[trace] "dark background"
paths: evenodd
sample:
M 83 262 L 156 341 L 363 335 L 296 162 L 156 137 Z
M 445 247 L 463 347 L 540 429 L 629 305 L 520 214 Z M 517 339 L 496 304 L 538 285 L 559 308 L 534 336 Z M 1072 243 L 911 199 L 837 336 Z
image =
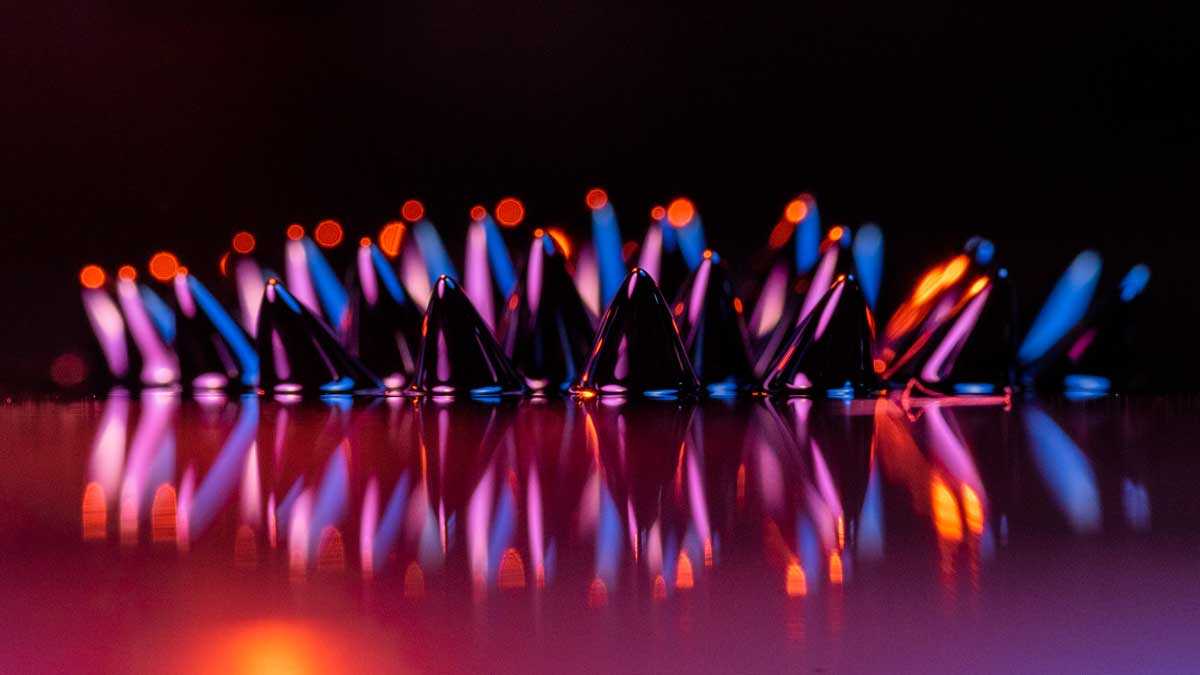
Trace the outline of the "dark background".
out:
M 735 260 L 762 243 L 784 204 L 803 189 L 816 194 L 826 223 L 878 221 L 887 235 L 886 283 L 893 297 L 908 290 L 924 266 L 958 249 L 971 233 L 990 236 L 1013 273 L 1028 317 L 1074 254 L 1089 246 L 1104 254 L 1107 286 L 1138 260 L 1153 266 L 1142 338 L 1145 369 L 1157 389 L 1194 388 L 1198 367 L 1189 354 L 1197 296 L 1195 208 L 1200 118 L 1186 103 L 1197 83 L 1195 26 L 1156 3 L 1071 10 L 1046 3 L 826 3 L 772 8 L 747 4 L 432 2 L 368 12 L 310 3 L 261 4 L 235 11 L 206 3 L 28 3 L 0 20 L 0 125 L 4 160 L 0 172 L 0 313 L 0 391 L 17 392 L 47 385 L 50 360 L 64 351 L 86 349 L 91 338 L 78 299 L 77 272 L 84 263 L 144 265 L 153 251 L 170 248 L 207 281 L 234 231 L 250 228 L 265 251 L 276 251 L 286 224 L 335 217 L 347 227 L 348 240 L 374 234 L 408 196 L 422 199 L 456 255 L 470 206 L 514 193 L 529 206 L 529 227 L 555 222 L 580 233 L 588 221 L 582 195 L 596 184 L 608 189 L 627 238 L 641 238 L 649 207 L 682 193 L 697 201 L 713 246 Z

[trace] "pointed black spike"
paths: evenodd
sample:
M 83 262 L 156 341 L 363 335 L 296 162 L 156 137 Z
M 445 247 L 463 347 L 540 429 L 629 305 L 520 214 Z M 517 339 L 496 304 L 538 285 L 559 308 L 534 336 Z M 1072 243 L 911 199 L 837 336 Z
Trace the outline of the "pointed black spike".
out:
M 500 330 L 505 351 L 512 359 L 528 387 L 533 390 L 555 389 L 564 390 L 575 380 L 588 359 L 595 336 L 592 320 L 566 267 L 566 254 L 552 237 L 542 232 L 534 237 L 523 283 L 509 300 Z
M 415 371 L 420 344 L 423 314 L 414 301 L 407 295 L 382 251 L 368 241 L 358 249 L 356 263 L 352 268 L 347 285 L 349 290 L 350 318 L 344 338 L 344 343 L 350 353 L 361 359 L 363 363 L 379 374 L 389 389 L 402 389 L 411 379 Z
M 383 390 L 383 383 L 341 346 L 328 327 L 298 302 L 277 278 L 270 278 L 264 291 L 257 332 L 257 347 L 261 371 L 260 383 L 264 388 L 271 387 L 277 393 L 296 393 L 305 392 L 329 394 L 362 393 Z
M 874 338 L 873 318 L 857 283 L 852 276 L 843 276 L 837 280 L 826 294 L 813 308 L 806 319 L 793 331 L 772 362 L 762 386 L 769 393 L 775 395 L 819 395 L 843 398 L 877 391 L 879 387 L 872 360 L 872 345 Z
M 415 393 L 449 396 L 490 397 L 523 393 L 525 384 L 474 307 L 457 282 L 443 274 L 436 283 L 423 321 L 421 349 L 416 372 L 410 390 Z
M 692 369 L 667 303 L 649 274 L 636 267 L 624 280 L 604 316 L 589 360 L 578 382 L 572 387 L 572 391 L 584 395 L 644 396 L 652 398 L 666 398 L 695 395 L 699 389 L 699 383 Z
M 755 383 L 749 354 L 748 339 L 741 301 L 736 296 L 725 265 L 718 254 L 706 250 L 705 257 L 697 268 L 686 280 L 677 296 L 674 311 L 682 340 L 695 372 L 705 390 L 711 394 L 728 395 Z

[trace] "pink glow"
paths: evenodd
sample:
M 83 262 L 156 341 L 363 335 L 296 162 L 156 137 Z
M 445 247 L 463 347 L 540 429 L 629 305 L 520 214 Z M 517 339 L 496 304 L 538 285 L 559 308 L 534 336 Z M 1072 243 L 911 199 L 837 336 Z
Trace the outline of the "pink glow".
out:
M 541 237 L 535 237 L 530 249 L 526 283 L 526 296 L 530 313 L 535 315 L 538 308 L 543 280 L 543 257 L 541 248 L 544 244 Z
M 751 329 L 756 337 L 761 337 L 773 330 L 780 320 L 785 306 L 788 282 L 788 273 L 786 265 L 779 263 L 770 270 L 751 317 Z
M 473 221 L 468 227 L 465 257 L 463 284 L 465 293 L 471 300 L 473 305 L 490 329 L 495 330 L 495 317 L 490 269 L 487 254 L 486 233 L 483 222 Z
M 836 246 L 831 246 L 822 257 L 814 273 L 811 284 L 805 296 L 801 311 L 797 317 L 795 325 L 799 325 L 808 315 L 819 301 L 828 291 L 833 282 L 834 273 L 840 249 Z
M 829 300 L 820 316 L 815 334 L 816 339 L 822 336 L 838 305 L 840 298 L 845 287 L 844 282 L 836 285 Z
M 242 256 L 236 259 L 235 266 L 235 272 L 237 291 L 243 326 L 253 338 L 257 333 L 257 323 L 263 295 L 264 283 L 261 270 L 253 258 Z
M 129 362 L 125 338 L 125 323 L 117 306 L 103 288 L 91 289 L 85 288 L 82 292 L 82 300 L 90 323 L 99 343 L 110 371 L 115 378 L 122 379 L 128 374 Z
M 921 370 L 921 378 L 928 382 L 937 382 L 941 380 L 943 373 L 943 365 L 959 350 L 980 316 L 983 307 L 992 288 L 988 286 L 974 298 L 962 313 Z
M 647 271 L 656 281 L 659 277 L 662 246 L 662 234 L 661 227 L 656 223 L 652 223 L 647 230 L 641 250 L 639 254 L 638 267 Z
M 117 294 L 121 309 L 129 326 L 131 335 L 142 356 L 143 364 L 141 375 L 142 382 L 149 386 L 161 386 L 171 384 L 179 380 L 179 365 L 175 354 L 160 338 L 147 313 L 135 281 L 118 280 L 117 285 Z
M 370 246 L 361 246 L 357 249 L 356 258 L 359 280 L 363 295 L 369 306 L 374 307 L 378 301 L 378 281 L 374 270 Z
M 308 271 L 307 256 L 303 243 L 299 240 L 288 240 L 285 245 L 285 264 L 287 288 L 297 300 L 316 316 L 321 317 L 322 315 L 319 303 Z

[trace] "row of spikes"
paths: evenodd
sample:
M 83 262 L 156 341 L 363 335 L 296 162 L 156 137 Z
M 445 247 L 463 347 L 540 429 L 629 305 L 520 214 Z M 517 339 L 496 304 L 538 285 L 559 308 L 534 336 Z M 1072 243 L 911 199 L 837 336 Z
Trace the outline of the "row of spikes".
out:
M 1112 297 L 1095 300 L 1101 260 L 1093 251 L 1081 254 L 1064 275 L 1017 349 L 1015 309 L 1006 269 L 996 265 L 993 244 L 975 237 L 963 253 L 929 271 L 877 336 L 872 310 L 882 274 L 882 232 L 868 224 L 852 242 L 848 227 L 834 226 L 821 238 L 817 203 L 805 194 L 788 204 L 756 266 L 768 268 L 761 286 L 740 289 L 757 300 L 747 323 L 742 301 L 720 256 L 705 248 L 701 219 L 687 199 L 656 210 L 641 247 L 624 251 L 612 206 L 603 193 L 591 192 L 593 241 L 572 260 L 562 232 L 536 230 L 520 276 L 498 227 L 486 212 L 471 215 L 462 286 L 435 227 L 426 219 L 381 234 L 379 246 L 363 238 L 347 275 L 340 281 L 317 244 L 294 225 L 285 248 L 285 278 L 259 266 L 243 234 L 221 266 L 236 290 L 242 325 L 185 269 L 151 270 L 174 286 L 174 304 L 165 302 L 126 266 L 117 276 L 114 303 L 102 271 L 91 265 L 81 274 L 85 306 L 114 378 L 132 380 L 134 351 L 141 357 L 140 381 L 147 385 L 272 387 L 277 393 L 399 391 L 444 395 L 467 393 L 478 396 L 571 388 L 581 395 L 731 395 L 757 386 L 773 394 L 847 396 L 875 394 L 890 384 L 934 394 L 993 394 L 1053 373 L 1071 390 L 1107 392 L 1113 380 L 1085 369 L 1118 365 L 1126 308 L 1142 292 L 1150 272 L 1142 265 L 1131 270 Z M 654 281 L 679 290 L 669 305 Z M 607 307 L 597 329 L 596 308 L 601 297 Z M 636 252 L 637 268 L 625 273 Z

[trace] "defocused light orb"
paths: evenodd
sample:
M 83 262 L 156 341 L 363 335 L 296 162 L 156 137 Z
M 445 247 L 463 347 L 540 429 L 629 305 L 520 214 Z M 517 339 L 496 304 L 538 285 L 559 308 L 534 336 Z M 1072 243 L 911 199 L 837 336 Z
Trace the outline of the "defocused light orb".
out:
M 690 223 L 695 215 L 695 209 L 694 205 L 689 199 L 683 198 L 678 198 L 669 205 L 667 212 L 668 219 L 672 226 L 678 228 L 683 227 Z
M 423 218 L 425 213 L 425 208 L 419 200 L 411 199 L 404 202 L 401 208 L 401 214 L 404 219 L 410 222 L 416 222 Z
M 343 239 L 344 234 L 342 226 L 337 222 L 333 220 L 324 220 L 317 225 L 314 233 L 314 237 L 318 244 L 326 248 L 331 248 L 340 244 Z
M 499 223 L 506 227 L 514 227 L 522 221 L 525 215 L 525 209 L 521 201 L 515 198 L 509 197 L 501 200 L 497 205 L 495 209 L 496 218 Z
M 235 234 L 232 240 L 232 246 L 234 251 L 244 254 L 248 254 L 254 250 L 256 243 L 255 237 L 249 232 L 242 231 Z
M 160 281 L 167 281 L 173 278 L 178 270 L 179 264 L 176 256 L 168 252 L 164 251 L 153 255 L 149 263 L 149 271 L 154 278 Z
M 599 188 L 594 188 L 587 193 L 586 198 L 586 203 L 591 209 L 596 210 L 603 208 L 608 202 L 608 197 L 605 191 Z
M 90 289 L 95 289 L 100 287 L 105 283 L 106 275 L 102 268 L 97 265 L 87 265 L 80 271 L 80 281 L 83 286 Z

